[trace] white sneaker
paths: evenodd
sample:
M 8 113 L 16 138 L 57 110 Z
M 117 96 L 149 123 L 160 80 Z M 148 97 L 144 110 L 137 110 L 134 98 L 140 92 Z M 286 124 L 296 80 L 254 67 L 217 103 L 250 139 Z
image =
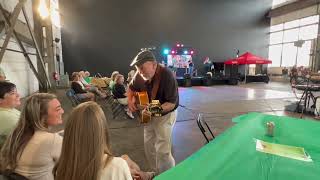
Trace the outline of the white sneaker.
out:
M 134 117 L 132 113 L 133 112 L 127 111 L 126 114 L 132 119 L 134 119 Z

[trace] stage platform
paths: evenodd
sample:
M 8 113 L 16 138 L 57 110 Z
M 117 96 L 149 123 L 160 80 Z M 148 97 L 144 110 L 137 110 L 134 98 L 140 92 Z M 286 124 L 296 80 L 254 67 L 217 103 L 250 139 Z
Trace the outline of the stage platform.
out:
M 246 78 L 246 83 L 255 82 L 260 82 L 269 83 L 269 79 L 270 80 L 268 75 L 247 75 Z M 240 78 L 242 82 L 243 80 L 244 82 L 245 77 L 243 76 Z
M 236 78 L 222 76 L 216 77 L 215 76 L 210 78 L 210 77 L 199 76 L 195 76 L 193 77 L 188 78 L 182 77 L 176 77 L 177 81 L 179 86 L 184 87 L 198 86 L 202 86 L 221 85 L 226 84 L 231 85 L 238 85 L 239 81 L 239 79 L 235 77 Z

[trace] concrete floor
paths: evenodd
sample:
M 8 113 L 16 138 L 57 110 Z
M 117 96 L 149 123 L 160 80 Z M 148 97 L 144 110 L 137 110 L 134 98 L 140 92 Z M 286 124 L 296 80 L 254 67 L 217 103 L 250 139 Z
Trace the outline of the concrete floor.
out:
M 280 82 L 271 82 L 268 84 L 260 83 L 242 84 L 238 86 L 229 86 L 225 85 L 219 86 L 203 87 L 179 88 L 180 98 L 180 104 L 186 107 L 178 107 L 178 116 L 173 133 L 173 152 L 177 163 L 181 162 L 200 148 L 205 145 L 205 140 L 197 126 L 196 119 L 198 113 L 203 113 L 206 120 L 216 136 L 217 136 L 233 125 L 231 119 L 239 115 L 250 112 L 261 112 L 269 114 L 292 116 L 298 118 L 300 114 L 284 111 L 284 107 L 297 99 L 291 91 L 289 84 Z M 143 144 L 143 126 L 139 124 L 137 120 L 128 119 L 124 114 L 112 120 L 110 106 L 101 100 L 100 103 L 105 111 L 109 123 L 112 148 L 115 155 L 127 154 L 140 165 L 143 170 L 149 170 L 144 153 Z M 65 90 L 56 90 L 65 110 L 64 120 L 72 108 L 70 103 L 64 94 Z M 63 125 L 55 129 L 58 130 L 63 129 Z M 311 116 L 306 118 L 312 119 Z

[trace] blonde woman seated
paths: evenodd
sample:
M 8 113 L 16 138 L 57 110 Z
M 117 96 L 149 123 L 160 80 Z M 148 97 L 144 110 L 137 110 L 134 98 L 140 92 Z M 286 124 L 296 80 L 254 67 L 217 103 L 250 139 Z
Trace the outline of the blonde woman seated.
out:
M 54 180 L 52 172 L 53 168 L 59 157 L 62 145 L 62 137 L 55 133 L 51 133 L 49 130 L 51 126 L 54 126 L 62 123 L 62 115 L 64 111 L 61 106 L 55 95 L 46 93 L 37 93 L 28 98 L 27 98 L 17 125 L 6 140 L 1 150 L 0 159 L 0 167 L 2 172 L 13 172 L 23 176 L 31 180 Z
M 77 106 L 71 113 L 65 127 L 64 136 L 61 154 L 59 161 L 54 169 L 55 179 L 60 180 L 131 180 L 132 178 L 128 164 L 123 158 L 113 156 L 110 150 L 110 143 L 107 122 L 104 113 L 99 105 L 94 102 L 86 102 Z M 133 177 L 139 179 L 146 179 L 145 173 L 140 172 L 137 168 L 133 171 L 132 169 Z M 149 174 L 148 179 L 152 178 Z
M 115 79 L 115 83 L 114 87 L 112 91 L 112 93 L 117 100 L 118 100 L 120 104 L 124 105 L 128 105 L 128 100 L 126 90 L 124 84 L 124 76 L 120 74 L 118 74 Z M 130 118 L 134 119 L 134 117 L 131 111 L 127 108 L 125 109 L 127 114 Z
M 55 178 L 59 180 L 82 180 L 117 179 L 121 180 L 132 179 L 129 168 L 125 160 L 112 156 L 110 149 L 106 119 L 102 110 L 95 102 L 85 102 L 76 107 L 71 113 L 65 127 L 62 149 L 60 158 L 54 170 Z
M 79 73 L 75 72 L 73 74 L 72 72 L 71 81 L 72 79 L 71 87 L 74 91 L 76 95 L 80 100 L 81 101 L 85 101 L 89 100 L 94 101 L 95 99 L 95 95 L 93 93 L 89 92 L 86 91 L 84 87 L 80 81 L 80 77 Z
M 109 83 L 109 89 L 112 90 L 113 90 L 115 83 L 116 83 L 115 80 L 116 76 L 120 73 L 118 71 L 114 71 L 113 73 L 112 71 L 111 80 Z

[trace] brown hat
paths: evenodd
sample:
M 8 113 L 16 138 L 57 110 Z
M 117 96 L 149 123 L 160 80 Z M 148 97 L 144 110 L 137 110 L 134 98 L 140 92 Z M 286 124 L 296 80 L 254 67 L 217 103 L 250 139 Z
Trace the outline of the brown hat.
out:
M 151 51 L 145 50 L 140 52 L 139 52 L 133 60 L 131 64 L 130 65 L 130 66 L 141 65 L 148 61 L 156 61 L 156 59 L 154 55 Z

